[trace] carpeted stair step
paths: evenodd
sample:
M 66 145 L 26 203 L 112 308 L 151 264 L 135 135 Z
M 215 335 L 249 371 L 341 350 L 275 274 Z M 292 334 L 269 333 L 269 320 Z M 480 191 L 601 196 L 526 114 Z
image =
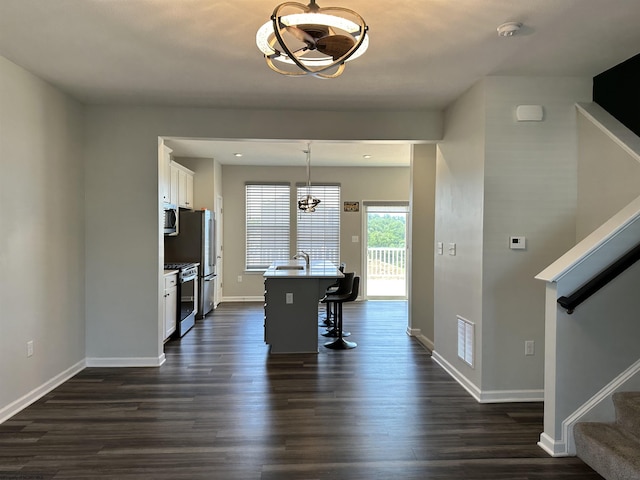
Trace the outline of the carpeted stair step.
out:
M 635 436 L 640 442 L 640 392 L 617 392 L 612 397 L 616 413 L 616 422 L 619 426 Z M 637 453 L 640 457 L 640 452 Z
M 615 423 L 579 422 L 574 426 L 574 434 L 577 456 L 607 480 L 640 480 L 640 440 Z

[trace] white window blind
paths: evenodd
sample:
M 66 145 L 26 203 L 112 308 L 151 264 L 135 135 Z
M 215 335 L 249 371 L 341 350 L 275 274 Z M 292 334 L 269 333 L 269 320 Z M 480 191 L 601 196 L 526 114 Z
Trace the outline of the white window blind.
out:
M 297 220 L 297 252 L 304 251 L 309 254 L 312 260 L 328 260 L 339 266 L 340 260 L 340 185 L 313 185 L 309 187 L 301 185 L 297 187 L 297 198 L 299 199 L 310 193 L 321 201 L 314 212 L 304 212 L 298 209 Z
M 285 184 L 246 184 L 246 270 L 265 270 L 276 260 L 286 260 L 290 258 L 290 186 Z

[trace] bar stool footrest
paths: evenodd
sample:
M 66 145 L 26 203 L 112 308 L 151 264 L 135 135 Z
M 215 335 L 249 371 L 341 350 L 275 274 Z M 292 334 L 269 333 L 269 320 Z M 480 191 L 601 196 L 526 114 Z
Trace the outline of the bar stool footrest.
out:
M 336 338 L 340 336 L 337 329 L 333 328 L 321 334 L 322 336 L 327 337 Z M 343 331 L 342 333 L 342 337 L 347 337 L 351 335 L 351 334 L 352 333 Z
M 339 338 L 334 341 L 325 343 L 324 345 L 326 348 L 338 350 L 352 349 L 357 347 L 357 343 L 348 341 L 341 338 Z

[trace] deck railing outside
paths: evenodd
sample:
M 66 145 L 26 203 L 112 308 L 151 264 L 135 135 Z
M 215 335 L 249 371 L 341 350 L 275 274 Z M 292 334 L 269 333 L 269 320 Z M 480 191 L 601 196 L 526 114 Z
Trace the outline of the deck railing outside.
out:
M 367 248 L 367 296 L 406 297 L 406 248 Z

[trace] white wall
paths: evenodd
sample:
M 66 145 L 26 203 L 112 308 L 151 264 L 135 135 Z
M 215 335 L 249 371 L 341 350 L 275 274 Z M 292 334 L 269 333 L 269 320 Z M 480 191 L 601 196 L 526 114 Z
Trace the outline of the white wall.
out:
M 436 144 L 431 144 L 414 145 L 411 167 L 411 206 L 410 229 L 411 240 L 410 259 L 412 267 L 410 274 L 410 298 L 409 325 L 410 333 L 428 348 L 433 350 L 434 328 L 434 232 L 436 173 Z
M 483 279 L 483 391 L 539 391 L 543 390 L 544 346 L 544 286 L 533 277 L 575 244 L 575 218 L 577 206 L 577 123 L 575 103 L 589 100 L 591 96 L 591 78 L 536 78 L 488 77 L 486 81 L 486 126 Z M 543 105 L 545 117 L 543 122 L 514 122 L 514 108 L 523 104 Z M 527 249 L 523 251 L 509 250 L 509 235 L 521 235 L 527 237 Z M 534 340 L 537 350 L 534 356 L 524 356 L 524 340 Z
M 640 195 L 640 163 L 617 143 L 613 141 L 599 128 L 580 112 L 578 116 L 579 138 L 578 191 L 578 206 L 576 228 L 576 240 L 581 240 L 601 225 L 623 207 Z
M 47 84 L 0 56 L 0 206 L 0 223 L 2 230 L 0 237 L 0 266 L 2 273 L 0 298 L 0 422 L 66 377 L 84 366 L 85 339 L 84 278 L 84 226 L 83 107 Z M 35 354 L 27 359 L 27 342 L 33 340 Z
M 436 279 L 435 350 L 452 371 L 481 401 L 495 401 L 541 399 L 543 390 L 544 349 L 544 286 L 534 279 L 535 275 L 575 244 L 575 219 L 577 200 L 577 124 L 575 103 L 590 100 L 592 80 L 579 78 L 487 77 L 459 99 L 446 113 L 445 134 L 438 160 L 436 207 L 436 241 L 457 242 L 457 256 L 436 256 Z M 476 323 L 476 364 L 473 370 L 457 358 L 456 313 Z M 532 123 L 516 122 L 514 114 L 516 105 L 535 104 L 544 106 L 545 121 Z M 522 252 L 508 249 L 510 235 L 526 236 L 528 248 Z M 535 340 L 536 355 L 524 356 L 524 340 Z
M 318 112 L 231 110 L 103 106 L 87 106 L 86 202 L 87 217 L 86 250 L 87 362 L 94 365 L 156 365 L 162 361 L 162 346 L 158 343 L 159 317 L 161 288 L 159 277 L 163 262 L 160 246 L 157 137 L 189 137 L 246 139 L 369 140 L 436 141 L 443 131 L 439 112 L 370 112 L 365 116 L 355 112 Z M 225 199 L 225 223 L 228 217 L 229 200 Z
M 222 170 L 225 207 L 224 243 L 225 247 L 223 287 L 225 299 L 237 299 L 262 297 L 264 292 L 264 281 L 261 273 L 244 273 L 245 251 L 245 214 L 244 207 L 245 183 L 249 181 L 287 181 L 295 188 L 296 182 L 305 182 L 306 174 L 305 167 L 250 167 L 223 165 Z M 410 188 L 410 169 L 406 167 L 351 168 L 319 167 L 312 167 L 312 182 L 341 183 L 341 201 L 360 201 L 360 212 L 341 212 L 341 260 L 347 263 L 347 270 L 362 274 L 362 251 L 363 201 L 408 201 Z M 296 211 L 292 209 L 292 231 L 296 231 L 294 226 Z M 352 236 L 358 236 L 360 241 L 356 243 L 352 242 Z M 238 276 L 242 276 L 242 282 L 238 282 Z
M 436 255 L 434 263 L 434 358 L 446 365 L 452 374 L 459 373 L 458 380 L 467 379 L 470 384 L 466 387 L 480 389 L 482 369 L 482 342 L 476 341 L 475 368 L 470 367 L 457 357 L 457 314 L 476 323 L 476 338 L 481 339 L 482 325 L 482 261 L 484 177 L 485 105 L 484 82 L 479 82 L 456 101 L 445 113 L 445 138 L 438 146 L 436 170 L 435 229 L 435 242 L 444 242 L 444 255 Z M 448 243 L 456 243 L 456 256 L 449 256 Z

